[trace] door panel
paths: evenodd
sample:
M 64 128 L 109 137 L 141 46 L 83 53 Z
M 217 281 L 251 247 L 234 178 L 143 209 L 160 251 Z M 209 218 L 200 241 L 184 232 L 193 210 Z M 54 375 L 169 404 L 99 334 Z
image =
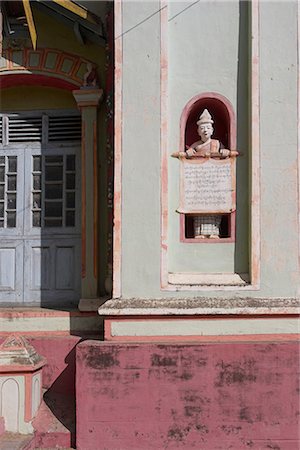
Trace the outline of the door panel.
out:
M 0 239 L 0 299 L 4 302 L 14 302 L 19 303 L 23 301 L 23 240 Z
M 55 256 L 55 289 L 62 290 L 74 290 L 75 286 L 75 257 L 76 259 L 75 250 L 75 246 L 70 246 L 68 247 L 56 247 Z
M 51 252 L 49 246 L 42 246 L 44 247 L 37 246 L 33 246 L 29 251 L 31 250 L 31 254 L 29 258 L 29 262 L 31 271 L 31 276 L 30 289 L 39 291 L 39 290 L 43 291 L 51 289 L 51 278 L 50 276 L 51 272 L 49 269 L 51 266 Z M 39 245 L 36 242 L 35 245 Z
M 80 296 L 80 266 L 81 262 L 80 183 L 79 147 L 74 146 L 61 148 L 58 146 L 49 148 L 33 147 L 24 142 L 24 148 L 1 148 L 0 153 L 0 301 L 5 302 L 53 304 L 59 303 L 76 302 Z
M 79 239 L 57 239 L 46 239 L 42 238 L 42 241 L 38 239 L 27 240 L 25 244 L 25 259 L 27 263 L 24 268 L 24 301 L 31 303 L 39 301 L 43 304 L 44 303 L 60 301 L 77 301 L 80 294 L 80 260 L 81 248 Z

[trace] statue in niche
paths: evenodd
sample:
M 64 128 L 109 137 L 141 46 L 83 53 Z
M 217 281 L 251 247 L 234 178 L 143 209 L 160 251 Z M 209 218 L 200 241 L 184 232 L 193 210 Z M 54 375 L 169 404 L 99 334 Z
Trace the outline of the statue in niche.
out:
M 200 157 L 210 157 L 225 158 L 230 155 L 230 150 L 224 148 L 224 145 L 220 141 L 215 139 L 211 139 L 214 131 L 212 124 L 214 123 L 210 114 L 206 108 L 200 116 L 197 122 L 198 129 L 198 133 L 201 139 L 192 144 L 186 151 L 187 158 Z
M 225 237 L 233 238 L 232 231 L 231 215 L 236 209 L 236 181 L 235 177 L 236 167 L 236 157 L 240 155 L 238 151 L 224 148 L 223 143 L 216 139 L 211 139 L 214 131 L 212 117 L 208 110 L 204 109 L 197 122 L 198 132 L 200 139 L 189 146 L 183 151 L 176 152 L 170 155 L 180 160 L 180 202 L 177 212 L 188 218 L 188 228 L 184 228 L 184 238 L 215 240 Z M 187 235 L 187 229 L 193 232 L 188 231 L 189 235 Z
M 96 69 L 96 65 L 93 64 L 89 62 L 87 64 L 87 71 L 84 75 L 83 80 L 83 88 L 98 88 L 99 84 L 98 76 L 97 73 Z
M 214 131 L 212 124 L 214 123 L 210 114 L 206 108 L 200 116 L 197 122 L 198 132 L 200 139 L 191 145 L 186 151 L 187 158 L 195 158 L 200 157 L 211 158 L 227 158 L 230 154 L 230 150 L 224 148 L 224 145 L 218 140 L 211 138 Z M 193 221 L 194 229 L 194 237 L 202 239 L 208 238 L 213 239 L 219 239 L 220 235 L 220 228 L 222 217 L 222 215 L 214 214 L 204 215 L 195 216 Z

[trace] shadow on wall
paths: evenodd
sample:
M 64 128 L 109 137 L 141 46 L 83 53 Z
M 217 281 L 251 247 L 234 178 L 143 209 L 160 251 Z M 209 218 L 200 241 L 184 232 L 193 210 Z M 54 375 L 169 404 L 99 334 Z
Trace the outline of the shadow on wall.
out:
M 250 176 L 251 172 L 249 167 L 251 151 L 250 132 L 251 132 L 250 119 L 250 89 L 249 85 L 250 79 L 250 69 L 249 65 L 250 57 L 250 47 L 251 37 L 249 29 L 250 13 L 250 2 L 240 0 L 239 5 L 240 12 L 239 20 L 238 68 L 237 81 L 237 148 L 243 155 L 237 159 L 236 181 L 237 187 L 236 196 L 237 207 L 236 220 L 236 234 L 235 257 L 235 271 L 241 273 L 249 273 L 249 230 L 250 210 L 249 191 L 251 180 Z

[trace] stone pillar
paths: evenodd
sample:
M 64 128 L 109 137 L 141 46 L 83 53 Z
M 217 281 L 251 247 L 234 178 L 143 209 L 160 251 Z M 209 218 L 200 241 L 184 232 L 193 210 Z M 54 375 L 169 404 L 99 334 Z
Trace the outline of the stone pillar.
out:
M 4 417 L 5 431 L 13 433 L 32 434 L 34 430 L 32 425 L 32 421 L 38 410 L 42 400 L 42 368 L 46 363 L 46 359 L 40 355 L 35 350 L 23 336 L 17 335 L 10 335 L 0 346 L 0 403 L 1 407 L 0 414 Z M 0 423 L 3 432 L 3 424 Z M 3 448 L 0 443 L 0 448 Z
M 98 295 L 98 211 L 97 152 L 97 112 L 98 106 L 103 96 L 103 89 L 83 88 L 72 92 L 82 115 L 81 166 L 82 189 L 81 214 L 82 231 L 81 297 L 79 305 L 79 310 L 86 310 L 86 305 L 97 301 Z

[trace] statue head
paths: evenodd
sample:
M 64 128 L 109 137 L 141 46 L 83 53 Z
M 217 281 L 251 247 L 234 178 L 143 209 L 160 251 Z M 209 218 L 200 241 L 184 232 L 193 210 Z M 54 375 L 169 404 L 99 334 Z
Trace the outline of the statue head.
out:
M 212 136 L 214 130 L 212 125 L 213 121 L 211 116 L 207 109 L 205 109 L 200 116 L 198 122 L 197 120 L 198 129 L 198 133 L 201 138 L 202 141 L 205 142 Z

